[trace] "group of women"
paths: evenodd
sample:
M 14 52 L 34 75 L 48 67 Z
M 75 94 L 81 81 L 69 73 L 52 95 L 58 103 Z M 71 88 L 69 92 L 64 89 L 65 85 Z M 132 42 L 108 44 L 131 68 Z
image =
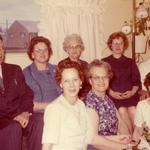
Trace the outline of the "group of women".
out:
M 125 149 L 131 141 L 130 135 L 133 133 L 134 125 L 134 118 L 136 110 L 135 108 L 139 100 L 138 92 L 141 88 L 140 75 L 137 67 L 133 60 L 123 55 L 125 50 L 128 46 L 128 38 L 121 32 L 115 32 L 108 38 L 108 46 L 112 52 L 112 55 L 102 60 L 93 60 L 89 65 L 87 62 L 80 59 L 81 54 L 84 49 L 84 45 L 81 37 L 77 34 L 68 35 L 64 40 L 63 47 L 68 54 L 69 57 L 59 62 L 57 66 L 50 64 L 49 59 L 52 54 L 51 44 L 49 40 L 44 37 L 39 36 L 32 39 L 30 44 L 28 53 L 29 57 L 33 62 L 32 64 L 24 69 L 24 73 L 27 83 L 34 92 L 34 105 L 35 125 L 40 123 L 40 128 L 39 137 L 39 141 L 41 140 L 43 145 L 38 146 L 40 150 L 42 146 L 42 150 L 86 150 L 88 144 L 88 149 L 101 149 L 118 150 Z M 133 138 L 137 144 L 140 139 L 136 137 L 140 130 L 136 130 Z M 44 124 L 43 121 L 43 113 L 44 115 Z

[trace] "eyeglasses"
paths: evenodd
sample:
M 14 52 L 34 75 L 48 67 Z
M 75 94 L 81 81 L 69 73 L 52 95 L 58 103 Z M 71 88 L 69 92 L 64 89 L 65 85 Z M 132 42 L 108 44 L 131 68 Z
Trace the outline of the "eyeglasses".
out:
M 78 45 L 74 46 L 67 46 L 68 49 L 81 49 L 83 47 L 81 45 Z
M 119 43 L 115 42 L 113 43 L 112 41 L 112 45 L 118 46 L 123 45 L 125 44 L 122 42 L 121 43 L 117 42 Z
M 44 49 L 34 49 L 34 53 L 35 52 L 39 53 L 48 51 L 48 49 L 46 48 Z
M 105 81 L 109 79 L 109 77 L 107 76 L 101 76 L 103 77 L 97 76 L 92 76 L 89 78 L 91 78 L 95 81 L 104 80 Z

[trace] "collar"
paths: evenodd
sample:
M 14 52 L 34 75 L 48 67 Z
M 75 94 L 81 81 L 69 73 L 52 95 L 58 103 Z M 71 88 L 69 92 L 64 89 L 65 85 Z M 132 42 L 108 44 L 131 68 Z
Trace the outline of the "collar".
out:
M 61 94 L 60 99 L 61 97 L 61 103 L 68 107 L 73 107 L 79 104 L 80 99 L 77 99 L 76 103 L 74 104 L 73 105 L 68 102 L 65 97 Z
M 107 101 L 109 99 L 107 95 L 106 95 L 102 97 L 98 96 L 91 90 L 90 90 L 88 95 L 91 97 L 97 98 L 92 100 L 96 100 L 98 102 L 99 100 L 103 100 L 102 101 L 104 100 Z

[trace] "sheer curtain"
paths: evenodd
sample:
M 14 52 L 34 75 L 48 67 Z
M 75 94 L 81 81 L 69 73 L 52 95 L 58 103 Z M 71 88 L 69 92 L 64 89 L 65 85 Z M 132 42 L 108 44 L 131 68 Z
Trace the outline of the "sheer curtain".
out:
M 103 21 L 104 5 L 106 0 L 38 0 L 38 4 L 40 5 L 40 11 L 41 11 L 39 19 L 40 20 L 39 27 L 39 35 L 42 35 L 48 37 L 52 43 L 53 51 L 53 55 L 51 59 L 54 63 L 56 63 L 65 57 L 66 57 L 66 55 L 62 48 L 62 43 L 64 39 L 64 37 L 68 34 L 76 33 L 80 34 L 84 42 L 85 46 L 85 50 L 82 54 L 82 59 L 87 60 L 85 61 L 90 61 L 96 58 L 101 58 L 102 52 L 102 48 L 104 48 L 103 33 L 104 32 L 103 25 Z

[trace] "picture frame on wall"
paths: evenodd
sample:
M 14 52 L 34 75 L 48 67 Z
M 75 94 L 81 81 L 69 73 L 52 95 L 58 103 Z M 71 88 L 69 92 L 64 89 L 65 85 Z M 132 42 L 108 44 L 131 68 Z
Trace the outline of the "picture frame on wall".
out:
M 39 7 L 35 0 L 25 0 L 27 1 L 21 0 L 12 0 L 14 1 L 6 0 L 1 0 L 0 11 L 0 34 L 3 38 L 6 51 L 6 53 L 15 53 L 26 52 L 29 45 L 30 40 L 35 36 L 37 36 L 39 31 L 38 27 L 39 21 L 38 19 L 39 15 Z

